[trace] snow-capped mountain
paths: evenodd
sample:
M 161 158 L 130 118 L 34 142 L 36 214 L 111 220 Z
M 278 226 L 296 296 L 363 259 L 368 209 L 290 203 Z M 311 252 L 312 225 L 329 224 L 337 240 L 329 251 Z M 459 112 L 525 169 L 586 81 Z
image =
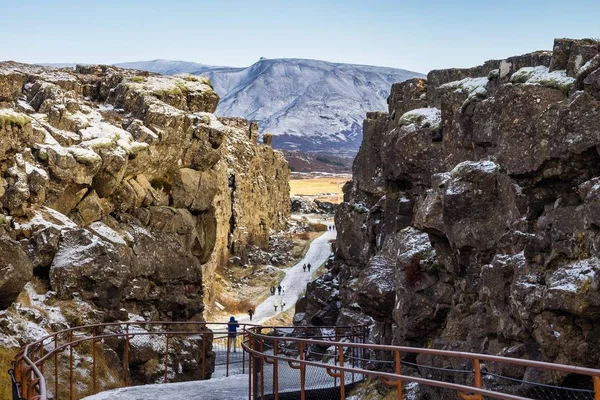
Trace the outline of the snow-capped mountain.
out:
M 116 64 L 120 67 L 139 69 L 168 74 L 189 73 L 207 76 L 212 82 L 221 99 L 216 113 L 221 116 L 239 116 L 258 121 L 261 133 L 270 132 L 275 136 L 273 142 L 275 147 L 280 148 L 331 153 L 355 153 L 359 148 L 362 138 L 362 122 L 367 111 L 387 110 L 386 100 L 392 83 L 424 75 L 415 72 L 399 69 L 360 65 L 331 63 L 323 61 L 300 59 L 262 59 L 247 68 L 218 67 L 186 62 L 162 60 Z

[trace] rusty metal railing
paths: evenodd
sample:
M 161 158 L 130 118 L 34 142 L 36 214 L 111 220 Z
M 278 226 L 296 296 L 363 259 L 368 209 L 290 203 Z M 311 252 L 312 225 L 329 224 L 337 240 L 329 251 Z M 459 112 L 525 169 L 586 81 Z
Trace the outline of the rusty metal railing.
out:
M 600 400 L 600 370 L 566 365 L 480 354 L 421 348 L 375 345 L 366 343 L 367 331 L 365 326 L 343 327 L 274 327 L 244 325 L 238 337 L 231 337 L 224 329 L 226 323 L 188 322 L 157 322 L 131 321 L 77 327 L 54 333 L 22 348 L 13 364 L 15 398 L 31 400 L 67 399 L 74 400 L 115 387 L 154 383 L 208 379 L 216 371 L 224 376 L 234 373 L 248 373 L 248 398 L 256 400 L 278 399 L 281 393 L 296 392 L 301 400 L 316 396 L 320 399 L 346 399 L 352 385 L 368 377 L 377 379 L 396 390 L 396 398 L 401 399 L 416 384 L 428 390 L 431 398 L 453 398 L 465 400 L 502 399 L 587 399 Z M 589 388 L 573 388 L 555 383 L 570 375 L 588 378 Z M 512 373 L 506 373 L 508 365 Z
M 241 347 L 242 336 L 246 326 L 242 325 L 239 337 L 233 337 L 226 331 L 226 323 L 191 322 L 130 321 L 82 326 L 60 331 L 24 346 L 16 356 L 11 373 L 14 377 L 13 390 L 17 398 L 31 400 L 65 399 L 74 400 L 108 389 L 147 383 L 164 383 L 174 381 L 209 378 L 217 365 L 224 365 L 228 376 L 230 363 L 239 361 L 230 357 L 230 350 L 239 344 L 242 365 L 247 361 Z
M 248 329 L 243 346 L 250 358 L 249 399 L 278 399 L 282 393 L 296 392 L 301 400 L 307 399 L 311 391 L 320 390 L 319 398 L 346 399 L 350 379 L 372 377 L 395 389 L 397 400 L 403 399 L 406 386 L 417 384 L 430 390 L 432 398 L 479 400 L 486 398 L 505 399 L 577 399 L 581 398 L 600 400 L 600 370 L 545 362 L 480 354 L 431 349 L 367 344 L 357 340 L 332 341 L 298 337 L 276 337 L 264 333 L 264 328 L 254 327 Z M 523 375 L 560 378 L 570 374 L 587 377 L 590 384 L 589 389 L 563 387 L 546 382 L 521 379 L 500 374 L 507 365 L 517 371 L 522 371 Z M 307 357 L 307 348 L 329 348 L 330 360 Z M 306 377 L 310 370 L 313 375 L 329 376 L 330 382 L 323 385 L 323 380 L 308 382 Z M 282 388 L 279 377 L 283 368 L 287 374 L 295 374 L 292 380 L 289 376 L 285 381 L 292 384 Z M 513 385 L 498 384 L 503 378 Z M 377 360 L 365 355 L 377 353 Z M 533 370 L 545 372 L 541 374 L 526 373 Z M 411 368 L 411 376 L 402 372 Z M 416 362 L 407 361 L 402 358 L 410 358 Z M 286 354 L 282 353 L 281 349 L 286 349 Z M 326 395 L 324 389 L 330 391 Z
M 14 377 L 13 391 L 15 399 L 38 400 L 79 399 L 108 389 L 150 383 L 163 383 L 187 380 L 200 380 L 209 378 L 216 371 L 224 377 L 236 372 L 245 373 L 250 367 L 248 354 L 243 350 L 242 342 L 247 340 L 246 333 L 257 325 L 241 324 L 237 335 L 231 335 L 226 329 L 227 323 L 196 322 L 128 321 L 82 326 L 60 331 L 24 346 L 16 356 L 11 372 Z M 321 328 L 302 328 L 300 334 L 305 337 L 335 340 L 340 336 L 322 334 Z M 293 327 L 262 327 L 278 334 L 298 334 L 298 329 Z M 330 328 L 331 332 L 342 332 L 343 328 Z

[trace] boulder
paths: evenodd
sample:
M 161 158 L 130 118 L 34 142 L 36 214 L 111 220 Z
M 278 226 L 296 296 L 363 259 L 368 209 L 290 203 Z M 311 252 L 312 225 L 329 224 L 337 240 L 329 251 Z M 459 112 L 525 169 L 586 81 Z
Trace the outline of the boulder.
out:
M 33 267 L 27 255 L 20 247 L 19 243 L 4 237 L 0 237 L 0 309 L 5 309 L 14 302 L 25 285 L 33 277 Z

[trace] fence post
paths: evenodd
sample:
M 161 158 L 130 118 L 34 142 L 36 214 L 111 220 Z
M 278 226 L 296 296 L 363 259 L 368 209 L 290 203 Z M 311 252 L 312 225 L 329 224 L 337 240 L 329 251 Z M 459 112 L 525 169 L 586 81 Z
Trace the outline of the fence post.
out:
M 169 331 L 170 326 L 166 323 L 166 330 L 165 328 L 166 334 L 166 342 L 164 358 L 164 383 L 168 383 L 168 372 L 169 344 L 169 338 L 170 340 Z
M 54 396 L 57 400 L 59 398 L 58 394 L 59 372 L 58 360 L 57 355 L 58 351 L 56 350 L 58 347 L 58 334 L 54 334 L 54 359 L 55 379 L 55 389 Z
M 202 371 L 202 380 L 206 380 L 206 334 L 204 331 L 202 334 Z
M 96 366 L 97 362 L 96 357 L 96 340 L 95 338 L 97 334 L 97 327 L 93 328 L 92 350 L 92 360 L 93 364 L 92 379 L 92 394 L 96 394 L 97 392 L 97 377 L 96 370 L 97 372 Z
M 344 371 L 340 371 L 340 398 L 341 400 L 345 400 L 345 373 Z M 344 346 L 340 345 L 338 350 L 339 352 L 339 363 L 340 367 L 344 367 L 344 356 L 343 347 Z M 337 345 L 336 348 L 338 347 Z
M 124 356 L 123 362 L 124 372 L 124 376 L 125 386 L 128 387 L 129 385 L 129 324 L 127 324 L 126 327 L 125 343 Z
M 22 394 L 27 394 L 28 382 L 29 368 L 28 370 L 26 363 L 23 367 L 23 371 L 21 375 L 21 388 Z
M 300 390 L 301 400 L 305 400 L 306 399 L 305 388 L 305 367 L 306 367 L 304 363 L 300 363 Z M 300 352 L 299 356 L 301 361 L 304 361 L 305 358 L 304 353 L 304 344 L 303 342 L 299 342 L 299 348 Z
M 261 380 L 261 400 L 264 400 L 264 358 L 263 354 L 264 348 L 264 340 L 261 336 L 260 341 L 260 351 L 261 355 L 260 360 Z
M 227 333 L 227 342 L 226 361 L 226 377 L 230 376 L 229 375 L 229 369 L 230 357 L 231 339 L 229 331 Z
M 242 374 L 246 373 L 245 372 L 245 352 L 240 342 L 240 348 L 242 352 Z M 247 336 L 246 335 L 246 330 L 244 327 L 244 331 L 242 335 L 242 343 L 243 343 Z
M 401 375 L 401 360 L 400 353 L 399 351 L 395 351 L 396 375 Z M 399 380 L 396 387 L 397 391 L 397 400 L 402 400 L 403 396 L 403 384 L 402 380 Z
M 74 378 L 73 373 L 74 375 L 73 366 L 73 329 L 71 329 L 70 334 L 70 342 L 69 347 L 70 351 L 69 362 L 69 366 L 70 370 L 69 375 L 69 396 L 70 400 L 73 400 L 74 398 L 73 388 L 74 384 Z
M 475 387 L 480 389 L 482 387 L 480 363 L 478 359 L 473 359 L 475 378 Z M 478 394 L 479 398 L 482 399 L 482 394 Z
M 274 399 L 277 400 L 279 399 L 278 394 L 278 361 L 276 357 L 277 357 L 278 353 L 278 343 L 277 339 L 273 339 L 273 352 L 274 356 L 273 361 L 273 387 Z
M 366 369 L 366 348 L 363 347 L 362 352 L 362 369 Z M 364 344 L 366 343 L 366 339 L 367 333 L 366 334 L 367 326 L 365 325 L 363 325 L 362 334 L 362 344 Z
M 44 342 L 42 341 L 40 345 L 38 359 L 41 359 L 44 355 L 45 353 Z M 40 366 L 40 371 L 43 376 L 46 368 L 44 368 L 45 362 L 42 362 L 42 363 Z
M 252 383 L 253 379 L 252 362 L 252 356 L 250 352 L 248 357 L 249 361 L 248 372 L 248 398 L 249 400 L 253 399 L 252 394 Z M 252 351 L 254 349 L 253 348 L 251 344 L 251 337 L 248 333 L 247 340 L 248 346 L 249 346 Z

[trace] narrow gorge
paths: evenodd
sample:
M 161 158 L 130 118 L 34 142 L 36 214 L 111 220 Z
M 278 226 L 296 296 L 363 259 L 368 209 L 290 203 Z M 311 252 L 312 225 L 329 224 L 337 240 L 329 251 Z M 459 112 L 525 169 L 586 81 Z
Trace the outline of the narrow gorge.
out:
M 215 271 L 232 257 L 244 254 L 247 245 L 267 246 L 271 232 L 285 228 L 290 212 L 288 165 L 281 153 L 258 141 L 258 126 L 240 118 L 217 118 L 214 114 L 219 98 L 207 79 L 188 75 L 166 76 L 105 66 L 79 66 L 75 69 L 54 69 L 10 62 L 0 63 L 0 346 L 14 348 L 69 326 L 136 319 L 155 320 L 203 321 L 203 314 L 215 305 Z
M 431 70 L 426 79 L 412 79 L 392 86 L 388 113 L 369 113 L 364 123 L 364 138 L 353 168 L 353 179 L 344 188 L 344 201 L 335 214 L 338 233 L 335 258 L 326 275 L 311 284 L 305 300 L 297 306 L 296 324 L 370 324 L 373 343 L 424 347 L 481 353 L 595 367 L 600 364 L 600 213 L 600 41 L 557 39 L 553 49 L 489 62 L 470 69 Z M 490 371 L 525 380 L 537 379 L 546 383 L 565 383 L 571 378 L 563 374 L 533 376 L 535 369 L 518 368 L 496 372 L 490 364 Z M 454 367 L 424 354 L 412 362 L 449 368 Z M 436 372 L 422 370 L 425 377 Z M 458 374 L 452 381 L 463 382 Z M 404 373 L 419 373 L 408 368 Z

